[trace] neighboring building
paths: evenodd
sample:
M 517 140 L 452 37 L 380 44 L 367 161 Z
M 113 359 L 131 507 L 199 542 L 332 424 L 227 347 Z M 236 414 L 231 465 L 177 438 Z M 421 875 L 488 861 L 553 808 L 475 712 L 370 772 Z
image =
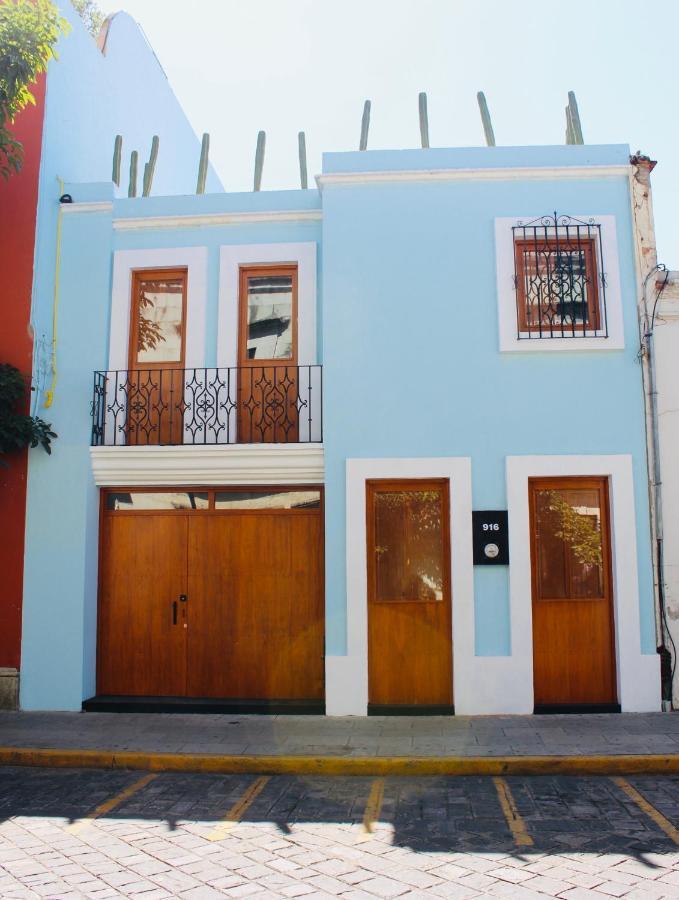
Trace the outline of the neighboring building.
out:
M 649 429 L 650 434 L 656 434 L 658 443 L 661 514 L 661 567 L 663 587 L 662 602 L 663 612 L 660 616 L 659 631 L 669 632 L 669 640 L 665 640 L 671 655 L 669 661 L 673 678 L 672 700 L 674 708 L 679 708 L 679 676 L 676 670 L 677 653 L 679 646 L 679 463 L 677 457 L 679 442 L 679 379 L 677 375 L 677 348 L 679 344 L 679 272 L 660 271 L 649 279 L 647 294 L 648 310 L 652 320 L 655 384 L 657 401 L 656 429 Z
M 362 715 L 371 712 L 531 713 L 534 709 L 657 710 L 660 702 L 637 308 L 639 288 L 631 198 L 633 172 L 626 145 L 351 152 L 325 155 L 317 190 L 125 199 L 104 184 L 66 184 L 74 203 L 63 207 L 59 323 L 61 381 L 50 412 L 58 437 L 52 457 L 31 456 L 27 513 L 21 704 L 29 709 L 138 708 L 178 708 L 193 701 L 214 709 L 280 709 Z
M 99 49 L 68 1 L 58 4 L 71 25 L 70 33 L 58 42 L 58 57 L 35 87 L 36 106 L 30 106 L 18 117 L 14 130 L 26 149 L 23 170 L 0 184 L 0 201 L 3 211 L 0 223 L 0 261 L 4 275 L 3 327 L 0 331 L 0 362 L 10 362 L 35 381 L 33 412 L 50 421 L 52 409 L 44 409 L 45 391 L 60 391 L 62 377 L 67 387 L 69 363 L 57 343 L 57 383 L 53 386 L 53 313 L 57 265 L 58 199 L 63 192 L 62 182 L 76 178 L 91 181 L 110 180 L 115 134 L 123 135 L 125 172 L 132 149 L 140 151 L 141 169 L 148 156 L 153 134 L 159 135 L 161 144 L 153 190 L 169 194 L 195 191 L 200 145 L 177 101 L 152 50 L 138 26 L 123 12 L 109 18 L 102 31 Z M 20 663 L 27 454 L 22 452 L 8 460 L 9 468 L 0 468 L 0 519 L 3 539 L 0 543 L 0 569 L 3 573 L 3 589 L 0 598 L 0 707 L 15 706 Z M 46 509 L 42 514 L 48 537 L 59 525 L 59 511 Z M 222 190 L 214 172 L 210 170 L 207 190 Z M 127 193 L 126 174 L 118 194 Z

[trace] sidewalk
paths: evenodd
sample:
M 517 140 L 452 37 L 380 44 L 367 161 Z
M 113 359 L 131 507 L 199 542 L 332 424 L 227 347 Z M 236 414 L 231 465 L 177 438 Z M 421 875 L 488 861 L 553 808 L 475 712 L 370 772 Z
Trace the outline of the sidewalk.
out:
M 190 771 L 279 772 L 345 774 L 508 774 L 564 773 L 679 772 L 679 715 L 662 713 L 640 714 L 465 717 L 354 717 L 162 714 L 0 712 L 0 765 L 60 765 L 141 768 Z

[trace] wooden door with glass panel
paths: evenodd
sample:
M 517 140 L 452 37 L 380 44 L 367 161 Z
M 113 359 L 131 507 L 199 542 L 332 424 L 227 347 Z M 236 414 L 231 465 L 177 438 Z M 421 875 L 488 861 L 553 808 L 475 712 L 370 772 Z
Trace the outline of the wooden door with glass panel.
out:
M 238 426 L 238 443 L 282 443 L 297 442 L 299 433 L 297 334 L 297 267 L 292 265 L 259 267 L 241 267 L 240 278 Z
M 129 444 L 146 445 L 181 444 L 183 437 L 184 401 L 184 378 L 187 270 L 138 271 L 133 274 L 127 397 L 127 440 Z
M 536 708 L 557 706 L 615 706 L 617 702 L 610 541 L 608 484 L 606 478 L 563 478 L 559 479 L 531 479 L 529 483 L 531 527 L 534 700 Z
M 425 706 L 445 709 L 452 708 L 452 643 L 449 517 L 449 482 L 444 479 L 430 480 L 375 480 L 367 482 L 367 536 L 369 661 L 369 702 L 372 708 Z

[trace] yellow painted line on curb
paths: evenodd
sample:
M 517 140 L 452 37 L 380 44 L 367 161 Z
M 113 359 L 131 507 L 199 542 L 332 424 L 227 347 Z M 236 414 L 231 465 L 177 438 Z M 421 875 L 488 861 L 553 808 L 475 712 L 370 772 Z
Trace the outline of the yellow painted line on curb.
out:
M 675 844 L 679 846 L 679 830 L 637 790 L 624 778 L 620 777 L 615 777 L 611 780 L 631 799 L 636 803 L 638 807 L 656 823 Z
M 314 756 L 190 754 L 153 752 L 0 747 L 0 766 L 29 766 L 114 769 L 135 769 L 154 772 L 181 772 L 270 775 L 289 774 L 301 775 L 430 776 L 483 775 L 490 776 L 527 775 L 596 775 L 679 774 L 679 754 L 631 755 L 492 756 L 362 757 Z
M 513 834 L 514 841 L 517 846 L 532 846 L 534 842 L 528 832 L 524 821 L 518 811 L 513 795 L 507 782 L 502 777 L 494 777 L 493 779 L 497 792 L 500 804 L 509 828 Z
M 147 784 L 158 776 L 155 774 L 148 774 L 133 783 L 118 794 L 101 804 L 84 817 L 66 828 L 69 833 L 77 833 L 87 827 L 94 820 L 109 812 L 147 785 Z
M 369 835 L 373 833 L 374 825 L 379 819 L 383 801 L 385 778 L 378 778 L 372 783 L 363 818 L 363 829 L 365 834 Z
M 263 789 L 269 780 L 269 776 L 264 776 L 258 778 L 250 785 L 239 799 L 229 810 L 223 818 L 222 822 L 209 833 L 207 837 L 208 841 L 218 841 L 224 838 L 233 827 L 240 821 L 242 817 Z

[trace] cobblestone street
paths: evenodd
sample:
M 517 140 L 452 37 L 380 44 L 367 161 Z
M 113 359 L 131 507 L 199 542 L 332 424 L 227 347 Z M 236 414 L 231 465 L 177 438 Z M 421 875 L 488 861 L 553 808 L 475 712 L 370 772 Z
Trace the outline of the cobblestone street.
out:
M 590 778 L 558 777 L 493 778 L 487 777 L 419 778 L 229 776 L 90 770 L 5 768 L 0 771 L 0 898 L 182 898 L 198 900 L 216 897 L 342 897 L 355 899 L 381 897 L 558 897 L 570 900 L 607 897 L 679 898 L 679 777 Z

